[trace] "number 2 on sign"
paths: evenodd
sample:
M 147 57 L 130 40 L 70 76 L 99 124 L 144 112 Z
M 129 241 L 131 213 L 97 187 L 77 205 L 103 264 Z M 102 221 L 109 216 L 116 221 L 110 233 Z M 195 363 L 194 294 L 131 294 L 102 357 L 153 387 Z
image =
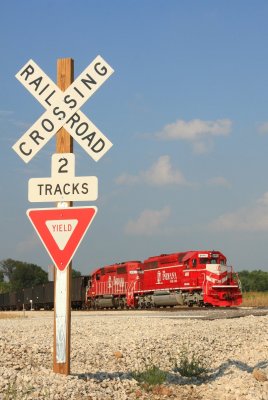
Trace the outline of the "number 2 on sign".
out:
M 65 176 L 74 177 L 75 175 L 75 157 L 73 153 L 56 153 L 52 155 L 52 176 L 56 177 L 62 174 L 65 174 Z
M 68 164 L 68 160 L 65 158 L 63 157 L 59 159 L 59 163 L 63 163 L 62 164 L 59 168 L 58 170 L 58 174 L 63 173 L 68 173 L 68 169 L 64 169 Z

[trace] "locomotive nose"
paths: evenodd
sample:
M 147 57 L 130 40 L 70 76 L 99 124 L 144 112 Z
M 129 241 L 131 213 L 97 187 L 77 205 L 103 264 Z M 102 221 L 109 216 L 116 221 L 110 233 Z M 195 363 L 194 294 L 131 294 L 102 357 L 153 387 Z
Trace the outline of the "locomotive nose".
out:
M 206 264 L 206 280 L 215 284 L 219 284 L 220 283 L 222 284 L 226 282 L 227 278 L 227 267 L 226 265 L 218 264 Z
M 206 264 L 206 270 L 211 273 L 216 274 L 217 274 L 217 275 L 226 271 L 227 271 L 227 269 L 226 265 L 218 264 Z

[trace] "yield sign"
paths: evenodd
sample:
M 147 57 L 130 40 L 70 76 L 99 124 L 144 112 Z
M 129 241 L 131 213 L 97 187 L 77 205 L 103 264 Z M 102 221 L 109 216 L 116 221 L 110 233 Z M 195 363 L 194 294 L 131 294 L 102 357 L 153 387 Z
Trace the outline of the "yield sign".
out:
M 74 207 L 70 208 L 60 208 L 38 209 L 30 209 L 27 211 L 27 215 L 35 229 L 51 258 L 59 270 L 64 270 L 69 263 L 96 214 L 98 208 L 94 207 Z

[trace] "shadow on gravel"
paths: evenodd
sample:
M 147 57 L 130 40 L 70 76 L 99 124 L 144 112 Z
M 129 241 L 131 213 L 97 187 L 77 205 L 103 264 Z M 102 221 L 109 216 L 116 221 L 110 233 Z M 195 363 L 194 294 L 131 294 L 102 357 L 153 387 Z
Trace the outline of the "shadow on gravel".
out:
M 253 366 L 249 366 L 248 364 L 235 360 L 229 359 L 218 367 L 214 369 L 208 369 L 206 374 L 199 377 L 185 377 L 178 374 L 173 374 L 169 373 L 167 379 L 169 383 L 181 385 L 187 385 L 191 384 L 200 385 L 208 382 L 215 381 L 225 375 L 230 375 L 234 372 L 228 370 L 233 367 L 235 368 L 248 373 L 252 373 L 255 368 L 260 369 L 268 367 L 268 360 L 262 361 L 258 363 Z
M 78 378 L 78 379 L 89 380 L 93 380 L 99 382 L 101 382 L 105 380 L 127 380 L 132 379 L 132 377 L 131 373 L 121 372 L 115 372 L 111 373 L 107 372 L 102 372 L 100 371 L 95 373 L 91 373 L 73 374 L 71 375 L 79 377 Z
M 212 380 L 225 375 L 232 373 L 227 371 L 229 368 L 233 366 L 242 371 L 249 372 L 247 373 L 252 373 L 254 369 L 254 368 L 263 369 L 261 368 L 266 368 L 268 365 L 268 360 L 262 361 L 258 363 L 252 367 L 247 364 L 240 361 L 228 359 L 229 360 L 218 367 L 218 368 L 213 370 L 209 370 L 210 372 L 209 379 Z
M 167 377 L 166 381 L 168 384 L 179 385 L 189 385 L 194 384 L 198 386 L 210 381 L 214 381 L 223 376 L 226 375 L 232 374 L 232 371 L 228 371 L 232 366 L 240 370 L 245 372 L 252 373 L 255 367 L 256 368 L 260 369 L 268 367 L 268 360 L 262 361 L 253 366 L 247 364 L 240 361 L 234 360 L 229 359 L 217 368 L 213 369 L 209 369 L 207 373 L 202 376 L 198 377 L 187 377 L 183 376 L 178 373 L 173 371 L 167 372 Z M 85 381 L 92 380 L 98 382 L 102 382 L 106 380 L 118 380 L 116 381 L 130 380 L 134 379 L 133 376 L 133 372 L 105 372 L 99 371 L 94 373 L 90 372 L 86 372 L 81 374 L 71 374 L 74 376 Z
M 205 383 L 209 381 L 214 381 L 223 376 L 226 375 L 232 374 L 232 371 L 228 371 L 232 366 L 238 369 L 249 373 L 253 372 L 254 368 L 261 369 L 268 367 L 268 360 L 262 361 L 253 366 L 247 364 L 236 360 L 228 359 L 228 361 L 224 363 L 217 368 L 208 370 L 207 374 L 200 377 L 185 377 L 175 372 L 167 372 L 167 377 L 166 381 L 168 384 L 181 385 L 189 385 L 194 384 L 198 386 Z M 84 380 L 93 380 L 97 382 L 101 382 L 105 380 L 117 380 L 121 381 L 126 380 L 133 380 L 133 372 L 113 372 L 113 373 L 98 371 L 100 372 L 92 373 L 72 374 L 72 375 Z

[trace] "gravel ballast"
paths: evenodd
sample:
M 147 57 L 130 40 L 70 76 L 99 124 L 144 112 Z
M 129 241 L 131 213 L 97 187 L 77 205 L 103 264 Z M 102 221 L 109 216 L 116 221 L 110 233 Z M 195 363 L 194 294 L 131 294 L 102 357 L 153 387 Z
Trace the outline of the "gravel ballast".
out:
M 53 313 L 41 312 L 29 312 L 25 318 L 0 319 L 0 400 L 47 399 L 103 400 L 152 399 L 205 400 L 268 400 L 268 316 L 249 316 L 233 319 L 203 320 L 155 318 L 141 315 L 120 314 L 72 313 L 71 356 L 71 375 L 67 376 L 52 373 L 53 343 Z M 206 375 L 198 378 L 183 376 L 173 368 L 180 362 L 180 353 L 182 349 L 187 349 L 190 360 L 193 354 L 203 361 L 208 371 Z M 154 365 L 167 372 L 166 380 L 163 384 L 152 387 L 147 387 L 138 383 L 133 377 L 133 372 L 140 372 Z

